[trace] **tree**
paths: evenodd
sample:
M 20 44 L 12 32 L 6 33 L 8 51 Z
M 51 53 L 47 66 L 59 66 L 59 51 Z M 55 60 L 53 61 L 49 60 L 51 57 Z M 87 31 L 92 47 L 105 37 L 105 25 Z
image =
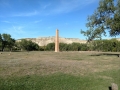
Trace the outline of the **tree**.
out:
M 88 21 L 86 25 L 88 28 L 88 30 L 86 31 L 81 30 L 81 33 L 88 37 L 87 39 L 89 43 L 89 41 L 91 41 L 96 38 L 101 38 L 102 35 L 106 36 L 106 30 L 109 31 L 110 36 L 116 36 L 120 34 L 120 0 L 117 0 L 117 5 L 115 2 L 116 0 L 100 0 L 99 5 L 99 6 L 92 15 L 88 17 Z
M 25 40 L 27 39 L 23 39 L 17 44 L 18 46 L 19 47 L 24 50 L 31 51 L 35 50 L 39 50 L 39 45 L 31 41 Z
M 10 38 L 10 40 L 8 42 L 7 47 L 8 47 L 11 52 L 13 47 L 14 47 L 15 43 L 15 39 Z
M 53 51 L 55 50 L 55 43 L 50 43 L 46 45 L 46 50 Z
M 89 49 L 87 45 L 88 44 L 80 44 L 80 50 L 83 51 L 87 51 Z
M 59 43 L 60 52 L 61 51 L 67 51 L 68 49 L 68 45 L 65 43 Z
M 94 50 L 101 51 L 102 51 L 109 52 L 107 51 L 114 52 L 119 52 L 120 50 L 120 41 L 116 40 L 118 39 L 113 39 L 109 40 L 106 39 L 102 40 L 94 40 L 93 45 Z
M 70 45 L 72 45 L 72 51 L 79 51 L 81 48 L 80 43 L 76 43 L 74 42 Z
M 0 33 L 0 47 L 2 47 L 2 35 Z
M 7 34 L 3 33 L 5 34 L 0 34 L 0 39 L 1 47 L 1 51 L 4 51 L 4 48 L 8 46 L 10 49 L 14 46 L 15 41 L 13 38 L 12 39 L 10 34 Z

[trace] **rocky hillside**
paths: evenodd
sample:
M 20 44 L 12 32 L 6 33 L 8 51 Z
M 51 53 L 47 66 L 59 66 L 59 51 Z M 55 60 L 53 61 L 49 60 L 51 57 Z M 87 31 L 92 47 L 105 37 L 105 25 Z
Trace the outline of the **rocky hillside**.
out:
M 32 38 L 25 38 L 23 39 L 30 40 L 36 43 L 40 46 L 43 46 L 49 44 L 47 43 L 51 43 L 55 42 L 55 37 L 54 36 L 52 37 L 46 37 Z M 59 40 L 59 42 L 64 43 L 65 43 L 69 44 L 74 42 L 79 43 L 86 43 L 86 40 L 81 40 L 77 38 L 64 38 L 60 37 Z M 19 41 L 21 40 L 16 40 Z
M 31 41 L 36 43 L 40 46 L 43 46 L 49 44 L 47 43 L 51 43 L 55 42 L 55 37 L 54 36 L 52 37 L 46 37 L 32 38 L 23 38 L 27 40 L 31 40 Z M 59 40 L 59 42 L 64 43 L 65 43 L 69 44 L 74 42 L 79 43 L 86 43 L 86 40 L 81 40 L 78 38 L 64 38 L 60 37 Z M 120 38 L 115 38 L 119 41 L 120 41 Z M 18 41 L 18 42 L 22 40 L 20 39 L 16 41 Z M 108 40 L 110 40 L 109 38 Z

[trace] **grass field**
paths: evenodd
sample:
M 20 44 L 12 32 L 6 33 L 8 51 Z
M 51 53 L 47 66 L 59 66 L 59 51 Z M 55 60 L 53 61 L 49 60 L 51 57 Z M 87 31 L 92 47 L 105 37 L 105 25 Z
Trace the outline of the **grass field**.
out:
M 46 51 L 44 52 L 37 51 L 39 52 L 32 51 L 34 52 L 13 52 L 11 53 L 7 52 L 3 52 L 0 56 L 0 90 L 109 90 L 109 88 L 108 88 L 111 84 L 112 83 L 116 83 L 120 90 L 120 58 L 115 54 L 119 53 L 120 55 L 120 52 L 113 52 L 115 53 L 109 52 L 94 52 L 90 51 L 86 52 L 82 51 L 78 52 L 60 52 L 58 53 Z

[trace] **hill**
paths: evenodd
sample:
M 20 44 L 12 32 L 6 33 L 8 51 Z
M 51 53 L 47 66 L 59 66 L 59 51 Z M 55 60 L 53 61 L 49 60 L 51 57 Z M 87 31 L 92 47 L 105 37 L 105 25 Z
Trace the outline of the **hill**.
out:
M 49 43 L 51 43 L 55 42 L 55 36 L 50 36 L 52 37 L 45 37 L 31 38 L 24 38 L 22 39 L 31 40 L 31 41 L 36 43 L 40 46 L 45 46 Z M 61 43 L 65 43 L 70 44 L 74 42 L 77 43 L 86 43 L 87 41 L 86 40 L 82 40 L 78 38 L 67 38 L 59 37 L 59 42 Z M 120 38 L 116 38 L 116 40 L 120 41 Z M 18 42 L 22 40 L 20 39 L 17 40 Z M 109 40 L 111 39 L 106 39 Z M 114 39 L 114 38 L 113 37 L 113 39 Z
M 47 43 L 51 43 L 55 42 L 55 37 L 53 36 L 51 37 L 45 37 L 31 38 L 23 38 L 27 40 L 31 40 L 31 41 L 36 43 L 40 46 L 43 46 L 49 44 Z M 59 37 L 59 42 L 61 43 L 65 43 L 69 44 L 74 42 L 79 43 L 86 43 L 86 40 L 81 40 L 78 38 L 67 38 Z M 18 41 L 22 40 L 20 39 L 18 40 L 16 41 Z

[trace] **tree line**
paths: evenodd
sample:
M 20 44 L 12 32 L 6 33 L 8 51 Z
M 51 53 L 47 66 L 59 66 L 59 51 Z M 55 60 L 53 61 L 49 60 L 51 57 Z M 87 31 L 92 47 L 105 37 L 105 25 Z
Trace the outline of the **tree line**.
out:
M 10 34 L 2 33 L 4 34 L 0 34 L 0 51 L 18 51 L 19 50 L 24 51 L 24 50 L 28 51 L 39 50 L 39 45 L 31 41 L 26 41 L 28 40 L 23 39 L 19 42 L 16 42 L 16 40 L 12 38 Z
M 92 44 L 90 48 L 94 51 L 98 51 L 109 52 L 120 52 L 120 41 L 119 41 L 115 39 L 110 39 L 112 40 L 95 40 L 90 43 Z M 90 46 L 90 45 L 89 44 L 89 46 Z
M 64 43 L 59 43 L 59 50 L 62 51 L 87 51 L 88 49 L 88 48 L 87 44 L 75 43 L 68 44 Z M 55 43 L 50 43 L 45 46 L 43 46 L 44 50 L 49 51 L 54 51 L 55 49 Z M 42 48 L 42 47 L 41 46 L 41 48 Z
M 16 41 L 16 40 L 12 38 L 10 34 L 0 34 L 0 50 L 3 51 L 54 51 L 55 49 L 55 43 L 50 43 L 45 46 L 40 46 L 34 42 L 30 41 L 31 40 L 21 39 L 20 41 Z M 88 43 L 83 43 L 85 44 L 79 43 L 74 43 L 76 42 L 69 44 L 63 43 L 59 43 L 59 47 L 60 51 L 103 51 L 108 52 L 106 51 L 115 52 L 119 52 L 120 50 L 120 41 L 119 41 L 115 39 L 110 39 L 112 40 L 93 40 L 92 42 Z
M 95 51 L 110 52 L 120 52 L 120 41 L 116 40 L 118 39 L 113 39 L 109 40 L 105 39 L 103 40 L 93 40 L 92 42 L 83 44 L 81 43 L 73 43 L 69 44 L 63 43 L 59 43 L 59 47 L 60 51 Z M 55 43 L 50 43 L 45 46 L 42 46 L 41 48 L 46 51 L 54 51 L 55 45 Z

